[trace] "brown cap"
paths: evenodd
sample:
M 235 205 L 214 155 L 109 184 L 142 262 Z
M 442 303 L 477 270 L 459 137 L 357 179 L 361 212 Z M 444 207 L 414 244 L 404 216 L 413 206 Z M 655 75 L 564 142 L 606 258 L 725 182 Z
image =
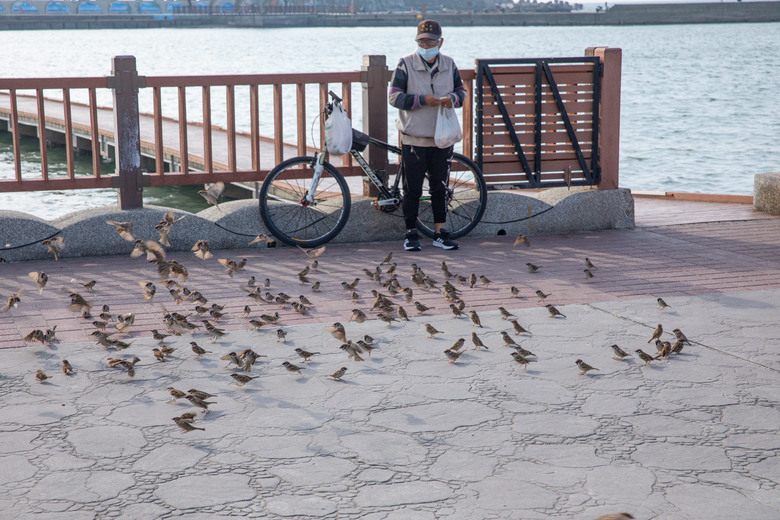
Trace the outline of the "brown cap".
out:
M 440 40 L 442 36 L 442 30 L 440 24 L 434 20 L 424 20 L 418 24 L 416 40 L 425 39 Z

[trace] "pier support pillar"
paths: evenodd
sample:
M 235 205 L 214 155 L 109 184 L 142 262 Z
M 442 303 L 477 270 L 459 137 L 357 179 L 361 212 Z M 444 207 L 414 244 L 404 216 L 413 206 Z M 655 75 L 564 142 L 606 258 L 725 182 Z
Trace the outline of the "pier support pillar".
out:
M 606 47 L 590 47 L 585 50 L 585 55 L 599 57 L 603 68 L 603 75 L 601 79 L 599 115 L 600 119 L 598 136 L 599 148 L 599 162 L 601 169 L 601 176 L 598 189 L 617 189 L 619 185 L 619 153 L 620 119 L 621 82 L 622 64 L 622 49 Z
M 145 86 L 145 77 L 138 77 L 135 56 L 115 56 L 112 65 L 112 76 L 108 78 L 108 86 L 113 89 L 114 107 L 116 176 L 112 179 L 113 187 L 118 188 L 118 204 L 121 210 L 143 208 L 143 193 L 144 179 L 141 170 L 140 138 L 138 96 L 138 89 Z
M 387 128 L 388 120 L 388 88 L 390 73 L 386 65 L 386 55 L 364 55 L 361 70 L 363 118 L 363 127 L 362 131 L 372 137 L 386 142 L 388 138 Z M 381 170 L 385 172 L 377 174 L 386 185 L 388 176 L 387 169 L 388 155 L 386 150 L 375 147 L 368 147 L 366 151 L 368 163 L 373 170 Z M 363 186 L 364 195 L 374 197 L 379 195 L 378 191 L 372 183 L 364 179 Z

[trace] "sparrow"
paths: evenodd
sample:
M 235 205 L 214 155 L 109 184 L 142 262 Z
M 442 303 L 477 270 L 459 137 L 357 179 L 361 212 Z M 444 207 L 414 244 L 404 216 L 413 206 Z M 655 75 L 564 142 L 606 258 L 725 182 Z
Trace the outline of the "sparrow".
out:
M 531 332 L 530 331 L 526 329 L 517 322 L 517 320 L 510 320 L 510 322 L 513 326 L 516 335 L 518 335 L 524 333 L 531 334 Z
M 44 336 L 43 340 L 44 344 L 49 345 L 57 341 L 56 334 L 56 332 L 57 324 L 50 329 L 47 329 L 45 333 L 44 332 Z
M 175 417 L 172 419 L 180 429 L 185 433 L 195 430 L 200 430 L 205 431 L 205 428 L 197 427 L 191 424 L 190 419 L 183 419 L 180 417 Z
M 46 380 L 50 378 L 50 376 L 47 376 L 44 371 L 39 369 L 38 371 L 37 369 L 35 376 L 38 381 L 42 383 L 46 381 Z
M 70 375 L 73 373 L 73 369 L 71 365 L 68 360 L 64 359 L 63 358 L 61 368 L 62 372 L 66 375 Z
M 298 366 L 291 363 L 287 361 L 286 361 L 282 363 L 282 365 L 286 370 L 300 374 L 303 367 Z
M 191 349 L 196 355 L 196 357 L 200 358 L 202 356 L 207 353 L 211 353 L 211 351 L 207 351 L 198 345 L 195 341 L 190 341 Z
M 356 309 L 352 309 L 352 314 L 349 320 L 350 321 L 356 321 L 357 323 L 361 323 L 366 322 L 367 318 L 365 314 L 361 309 L 355 308 Z
M 320 354 L 320 352 L 312 352 L 306 351 L 300 348 L 296 348 L 295 351 L 304 361 L 305 362 L 309 361 L 312 356 Z
M 284 343 L 286 339 L 287 332 L 280 328 L 276 330 L 277 341 Z
M 172 397 L 168 402 L 173 402 L 181 398 L 185 398 L 187 394 L 186 393 L 171 386 L 170 385 L 167 389 Z
M 551 318 L 556 318 L 554 317 L 560 316 L 566 318 L 566 316 L 560 312 L 557 308 L 550 304 L 546 304 L 548 305 L 545 305 L 549 313 Z
M 645 365 L 649 364 L 653 359 L 654 358 L 640 349 L 636 349 L 636 352 L 640 358 L 644 361 L 645 361 Z
M 377 315 L 380 320 L 388 324 L 388 328 L 392 326 L 392 322 L 399 321 L 385 313 L 380 313 Z
M 188 394 L 184 397 L 192 404 L 203 409 L 205 414 L 209 412 L 208 406 L 215 403 L 211 402 L 208 402 L 197 397 L 191 394 Z
M 173 210 L 169 210 L 164 213 L 162 219 L 155 227 L 159 234 L 159 241 L 162 245 L 169 246 L 168 236 L 172 228 L 172 225 L 186 217 L 183 215 L 176 220 Z
M 515 297 L 513 298 L 519 297 L 520 290 L 515 286 L 511 286 L 510 290 L 511 292 L 511 297 Z
M 298 248 L 302 251 L 311 259 L 316 259 L 323 254 L 326 249 L 326 246 L 322 246 L 318 248 L 314 249 L 305 249 L 298 246 Z
M 621 360 L 629 356 L 629 354 L 622 350 L 617 344 L 614 344 L 610 346 L 616 356 L 612 359 Z
M 267 356 L 258 355 L 255 351 L 250 348 L 248 348 L 239 353 L 237 357 L 241 363 L 240 367 L 247 372 L 251 372 L 251 368 L 255 363 L 258 358 Z
M 230 375 L 236 382 L 237 386 L 241 386 L 260 376 L 249 376 L 245 374 L 239 373 L 231 373 Z
M 336 371 L 328 376 L 337 381 L 340 381 L 341 379 L 344 375 L 347 370 L 347 367 L 341 367 Z
M 147 282 L 139 281 L 137 282 L 142 289 L 143 296 L 145 300 L 151 303 L 156 292 L 156 286 L 151 282 Z
M 204 400 L 209 398 L 210 397 L 217 397 L 216 394 L 211 394 L 207 392 L 205 392 L 201 390 L 197 390 L 193 388 L 191 388 L 186 392 L 189 394 L 193 395 L 199 399 L 203 399 Z
M 586 256 L 585 261 L 585 268 L 589 270 L 597 269 L 597 268 Z
M 195 256 L 201 259 L 205 260 L 210 258 L 214 255 L 210 251 L 209 241 L 200 239 L 196 242 L 191 249 L 192 252 L 194 252 Z
M 240 268 L 238 266 L 238 262 L 234 261 L 236 260 L 219 258 L 217 261 L 224 267 L 225 267 L 225 271 L 228 276 L 232 278 L 235 272 L 239 272 Z
M 348 354 L 348 359 L 353 359 L 356 361 L 364 361 L 364 359 L 359 356 L 358 350 L 360 347 L 350 342 L 348 343 L 342 344 L 339 348 Z
M 251 245 L 262 241 L 269 245 L 275 242 L 273 238 L 266 235 L 260 232 L 257 236 L 250 241 L 248 245 Z
M 585 277 L 587 279 L 593 278 L 594 276 L 590 269 L 584 269 Z
M 543 301 L 552 294 L 546 294 L 540 290 L 537 290 L 535 293 L 539 299 Z
M 453 345 L 449 350 L 458 352 L 463 346 L 465 342 L 465 338 L 459 338 Z
M 154 348 L 152 349 L 154 356 L 158 361 L 163 362 L 165 361 L 165 354 L 158 348 Z
M 231 352 L 227 354 L 220 357 L 221 360 L 225 360 L 229 362 L 228 363 L 225 367 L 226 368 L 230 366 L 232 364 L 234 364 L 240 367 L 241 363 L 236 353 L 235 352 Z
M 43 289 L 48 281 L 48 275 L 44 272 L 29 272 L 28 275 L 39 287 L 39 294 L 41 294 Z
M 425 328 L 427 333 L 429 334 L 429 338 L 433 338 L 436 334 L 440 334 L 444 332 L 438 330 L 430 324 L 425 324 Z
M 513 357 L 514 361 L 521 365 L 523 365 L 524 369 L 527 369 L 527 365 L 534 360 L 530 360 L 525 357 L 519 352 L 512 352 L 511 355 Z
M 363 340 L 366 343 L 370 345 L 371 345 L 374 343 L 374 339 L 372 336 L 368 335 L 364 335 Z
M 628 513 L 618 513 L 616 514 L 611 514 L 600 516 L 595 520 L 633 520 L 635 517 Z
M 65 288 L 63 288 L 63 291 L 69 292 L 70 299 L 70 303 L 67 307 L 69 311 L 76 312 L 80 312 L 87 311 L 91 310 L 92 306 L 92 302 L 84 299 L 81 295 L 75 292 Z
M 477 313 L 474 309 L 469 312 L 472 324 L 477 326 L 481 328 L 483 328 L 483 326 Z
M 143 241 L 137 238 L 134 243 L 134 248 L 130 254 L 131 258 L 137 258 L 146 255 L 147 261 L 159 264 L 165 260 L 166 254 L 162 245 L 155 241 L 151 240 Z
M 397 309 L 398 316 L 401 318 L 406 321 L 410 321 L 408 315 L 406 311 L 403 307 L 399 305 Z
M 201 195 L 206 201 L 209 205 L 213 205 L 219 210 L 218 199 L 224 191 L 225 186 L 223 182 L 218 182 L 208 186 L 207 189 L 196 192 Z
M 672 344 L 667 341 L 663 341 L 665 342 L 662 342 L 661 348 L 657 355 L 654 359 L 668 358 L 671 352 L 672 348 Z
M 516 352 L 517 352 L 521 355 L 526 358 L 533 357 L 537 357 L 534 353 L 528 350 L 517 344 L 513 346 Z M 531 361 L 535 361 L 533 360 L 528 360 Z
M 475 345 L 474 350 L 478 350 L 479 348 L 483 348 L 488 349 L 488 347 L 484 345 L 480 338 L 477 336 L 476 332 L 472 332 L 471 336 L 472 342 Z
M 459 310 L 457 306 L 454 303 L 449 305 L 452 315 L 453 313 L 453 318 L 457 318 L 465 315 L 464 314 L 461 310 Z
M 109 220 L 105 222 L 110 225 L 114 226 L 116 231 L 122 239 L 127 240 L 125 241 L 133 242 L 135 239 L 133 235 L 133 227 L 131 222 L 118 222 Z
M 402 290 L 403 294 L 404 292 L 406 302 L 408 303 L 412 303 L 413 297 L 413 289 L 409 287 L 407 287 Z
M 359 278 L 355 278 L 352 282 L 349 283 L 345 281 L 340 282 L 343 289 L 350 292 L 355 290 L 360 280 Z
M 351 298 L 354 303 L 360 299 L 360 295 L 355 291 L 354 290 L 351 294 Z
M 663 333 L 663 328 L 661 324 L 658 324 L 652 335 L 652 336 L 648 341 L 647 343 L 650 343 L 660 338 Z
M 280 317 L 279 313 L 275 311 L 274 315 L 262 314 L 259 318 L 269 323 L 276 323 L 279 321 Z
M 335 338 L 342 342 L 346 341 L 346 334 L 344 326 L 340 322 L 335 322 L 334 324 L 325 328 L 325 330 L 330 332 L 333 336 Z
M 320 289 L 320 283 L 321 282 L 317 281 L 312 284 L 311 288 L 313 292 L 318 292 Z
M 682 352 L 684 345 L 685 342 L 678 339 L 675 342 L 672 346 L 671 351 L 671 353 L 678 354 Z
M 64 249 L 65 247 L 64 239 L 61 237 L 56 237 L 51 239 L 43 240 L 40 244 L 47 246 L 47 252 L 53 253 L 56 261 L 58 261 L 59 255 Z
M 599 370 L 596 368 L 591 366 L 580 359 L 576 359 L 575 363 L 580 370 L 581 370 L 580 375 L 585 375 L 588 371 L 595 370 Z
M 488 287 L 491 282 L 492 284 L 492 281 L 485 276 L 480 274 L 479 279 L 485 286 L 486 287 Z
M 504 307 L 499 306 L 498 309 L 503 320 L 506 320 L 511 317 L 516 317 L 516 316 L 507 311 Z
M 657 298 L 657 302 L 660 309 L 662 310 L 668 307 L 670 307 L 661 297 Z
M 20 296 L 24 290 L 20 288 L 20 290 L 14 293 L 9 296 L 5 305 L 1 309 L 0 307 L 0 312 L 5 312 L 9 310 L 15 306 L 16 308 L 21 301 Z
M 299 299 L 300 303 L 305 305 L 312 306 L 314 306 L 313 305 L 310 300 L 303 295 L 299 295 Z
M 672 329 L 676 339 L 681 342 L 691 344 L 691 343 L 686 336 L 679 328 Z
M 506 331 L 502 331 L 501 334 L 504 341 L 507 346 L 511 346 L 513 347 L 516 345 L 518 345 L 515 341 Z
M 541 266 L 534 265 L 533 263 L 528 262 L 526 265 L 529 271 L 529 272 L 534 273 L 538 271 Z
M 23 341 L 30 343 L 39 342 L 44 344 L 44 332 L 39 329 L 34 329 L 23 337 Z
M 513 247 L 515 247 L 518 245 L 522 244 L 527 247 L 530 247 L 530 242 L 529 238 L 525 235 L 521 233 L 520 233 L 515 240 Z
M 449 349 L 445 350 L 444 351 L 444 352 L 449 361 L 450 364 L 454 364 L 457 360 L 462 354 L 462 352 Z
M 391 252 L 387 254 L 387 255 L 384 259 L 379 265 L 388 264 L 389 264 L 391 259 L 392 259 L 392 252 Z
M 424 312 L 430 309 L 430 307 L 425 306 L 425 305 L 418 301 L 414 301 L 414 305 L 419 315 L 423 314 Z

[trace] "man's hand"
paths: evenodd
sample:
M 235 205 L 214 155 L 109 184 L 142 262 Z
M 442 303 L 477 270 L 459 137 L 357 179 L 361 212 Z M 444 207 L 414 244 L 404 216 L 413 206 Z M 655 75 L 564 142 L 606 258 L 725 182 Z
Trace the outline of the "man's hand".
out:
M 436 107 L 434 106 L 439 106 L 444 98 L 438 98 L 432 95 L 426 95 L 425 100 L 426 105 Z

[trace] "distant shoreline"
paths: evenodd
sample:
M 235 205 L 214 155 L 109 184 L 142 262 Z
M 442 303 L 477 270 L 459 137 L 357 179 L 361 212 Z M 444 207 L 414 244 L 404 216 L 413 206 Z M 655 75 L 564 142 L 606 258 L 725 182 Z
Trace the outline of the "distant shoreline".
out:
M 547 13 L 528 13 L 494 12 L 486 13 L 446 12 L 429 14 L 448 26 L 590 26 L 692 24 L 713 23 L 755 23 L 780 21 L 780 1 L 775 1 L 749 2 L 666 4 L 618 4 L 602 12 Z M 317 14 L 283 15 L 224 14 L 218 15 L 184 14 L 83 14 L 0 14 L 0 30 L 32 30 L 191 27 L 258 27 L 272 28 L 295 27 L 368 27 L 407 26 L 419 17 L 413 13 L 377 13 L 346 15 L 325 15 Z M 10 2 L 0 1 L 0 5 L 9 3 L 6 13 L 10 11 Z

